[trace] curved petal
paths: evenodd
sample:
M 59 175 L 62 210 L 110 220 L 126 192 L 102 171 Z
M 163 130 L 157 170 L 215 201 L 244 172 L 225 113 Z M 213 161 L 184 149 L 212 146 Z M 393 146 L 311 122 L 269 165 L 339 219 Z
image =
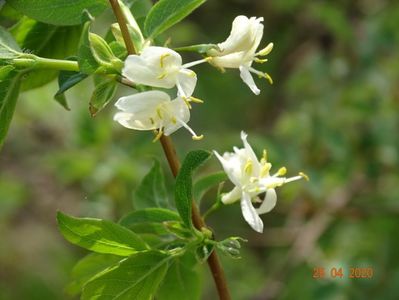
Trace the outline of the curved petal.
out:
M 257 87 L 249 70 L 247 67 L 241 65 L 239 68 L 240 70 L 240 76 L 243 81 L 247 84 L 254 94 L 258 95 L 260 94 L 260 90 Z
M 261 166 L 257 157 L 255 153 L 250 145 L 247 140 L 247 134 L 243 131 L 241 131 L 241 138 L 243 142 L 245 149 L 246 156 L 251 159 L 253 167 L 253 172 L 252 172 L 254 176 L 258 176 L 260 172 Z
M 140 56 L 151 66 L 158 68 L 166 68 L 172 66 L 176 66 L 180 68 L 182 64 L 182 59 L 180 55 L 175 51 L 169 48 L 156 46 L 152 46 L 145 48 L 142 52 Z M 161 57 L 163 58 L 161 62 Z
M 256 231 L 260 233 L 264 232 L 263 231 L 263 223 L 252 204 L 251 200 L 250 195 L 244 192 L 242 193 L 241 204 L 241 208 L 244 218 L 251 227 Z
M 230 180 L 233 184 L 240 187 L 241 185 L 241 169 L 242 169 L 239 157 L 235 154 L 229 153 L 228 152 L 224 153 L 222 157 L 218 152 L 214 151 L 215 156 L 219 159 L 226 174 Z
M 159 128 L 159 124 L 155 123 L 156 122 L 152 123 L 149 118 L 145 119 L 146 118 L 140 119 L 136 119 L 134 115 L 131 113 L 121 112 L 119 112 L 115 114 L 114 119 L 116 121 L 126 128 L 137 130 L 153 130 Z
M 165 116 L 169 119 L 164 121 L 164 135 L 170 135 L 183 126 L 182 122 L 187 124 L 190 118 L 190 113 L 189 109 L 185 103 L 182 98 L 178 97 L 167 104 L 166 110 L 168 116 Z
M 235 18 L 232 24 L 232 28 L 230 34 L 227 39 L 223 42 L 218 44 L 221 51 L 219 55 L 223 55 L 244 50 L 248 48 L 248 46 L 251 42 L 250 29 L 250 21 L 246 16 L 240 15 Z
M 270 211 L 275 207 L 277 200 L 277 195 L 275 189 L 267 189 L 265 197 L 262 203 L 258 209 L 256 209 L 256 210 L 259 215 L 262 214 L 266 213 Z
M 223 203 L 223 204 L 229 205 L 227 204 L 231 204 L 235 202 L 241 198 L 242 192 L 241 188 L 237 187 L 234 187 L 231 191 L 223 195 L 221 200 Z
M 147 111 L 154 111 L 158 105 L 164 102 L 169 102 L 170 98 L 168 94 L 164 92 L 160 91 L 145 91 L 147 92 L 137 93 L 133 95 L 122 97 L 114 104 L 119 109 L 126 112 L 135 113 L 135 114 Z
M 197 81 L 197 77 L 195 72 L 188 69 L 181 69 L 178 74 L 177 79 L 178 95 L 184 97 L 189 97 L 193 94 Z

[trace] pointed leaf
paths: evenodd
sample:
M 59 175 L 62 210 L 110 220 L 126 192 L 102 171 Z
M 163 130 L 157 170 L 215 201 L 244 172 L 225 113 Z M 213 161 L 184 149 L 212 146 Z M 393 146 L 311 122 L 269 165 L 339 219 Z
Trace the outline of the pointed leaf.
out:
M 111 101 L 115 94 L 117 88 L 117 84 L 114 78 L 110 77 L 105 79 L 96 85 L 96 86 L 89 103 L 89 109 L 92 116 L 94 116 L 100 111 Z
M 82 296 L 82 300 L 90 299 L 125 300 L 133 299 L 148 300 L 152 299 L 160 283 L 164 277 L 168 266 L 167 262 L 171 258 L 167 253 L 156 251 L 147 251 L 134 254 L 122 261 L 114 267 L 97 276 L 87 283 L 84 287 Z
M 191 213 L 192 203 L 193 199 L 192 190 L 192 179 L 193 171 L 205 162 L 210 157 L 211 153 L 203 150 L 196 150 L 188 153 L 176 178 L 175 197 L 175 201 L 176 207 L 184 223 L 188 226 L 192 226 Z
M 157 160 L 154 160 L 154 164 L 150 171 L 143 179 L 136 191 L 134 195 L 134 205 L 135 209 L 142 209 L 150 207 L 164 207 L 164 208 L 169 206 L 168 201 L 168 197 L 164 180 L 164 176 L 160 164 Z
M 140 237 L 126 228 L 122 226 L 109 221 L 91 218 L 77 218 L 58 212 L 57 216 L 58 226 L 62 234 L 69 242 L 92 251 L 100 253 L 120 255 L 121 256 L 128 256 L 139 251 L 145 250 L 149 247 L 142 241 Z
M 148 14 L 145 21 L 144 28 L 147 37 L 153 38 L 157 36 L 161 33 L 175 24 L 179 22 L 187 16 L 194 10 L 206 1 L 204 0 L 160 0 L 154 5 Z

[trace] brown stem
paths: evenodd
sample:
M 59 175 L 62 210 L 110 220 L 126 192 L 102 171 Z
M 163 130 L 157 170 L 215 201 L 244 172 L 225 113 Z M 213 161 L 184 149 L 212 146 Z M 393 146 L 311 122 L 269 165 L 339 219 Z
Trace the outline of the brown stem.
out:
M 224 272 L 219 261 L 216 251 L 213 251 L 207 261 L 213 277 L 218 293 L 220 300 L 230 300 L 231 298 L 227 285 Z M 119 5 L 118 0 L 109 0 L 121 30 L 122 36 L 129 54 L 133 54 L 136 52 L 127 27 L 125 18 Z M 180 168 L 180 163 L 178 158 L 171 138 L 167 136 L 162 136 L 160 139 L 161 144 L 171 170 L 174 177 L 176 177 Z M 200 214 L 199 210 L 195 202 L 192 200 L 192 220 L 195 227 L 200 230 L 206 225 Z

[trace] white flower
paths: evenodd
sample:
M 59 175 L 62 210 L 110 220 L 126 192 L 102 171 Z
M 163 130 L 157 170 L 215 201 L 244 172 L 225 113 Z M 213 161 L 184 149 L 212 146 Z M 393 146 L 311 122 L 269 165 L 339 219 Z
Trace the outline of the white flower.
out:
M 176 86 L 178 91 L 178 95 L 189 100 L 198 100 L 195 98 L 191 97 L 195 88 L 197 80 L 196 73 L 188 68 L 194 65 L 207 61 L 206 59 L 182 65 L 182 58 L 178 53 L 171 49 L 163 47 L 150 46 L 143 49 L 140 55 L 129 55 L 126 60 L 121 74 L 134 83 L 163 88 L 172 88 Z
M 123 112 L 115 113 L 114 120 L 118 122 L 123 126 L 130 129 L 141 130 L 158 130 L 158 134 L 155 140 L 161 137 L 163 134 L 167 136 L 171 134 L 180 128 L 185 127 L 192 135 L 195 140 L 201 139 L 203 137 L 197 135 L 187 124 L 190 118 L 190 112 L 186 103 L 180 96 L 173 100 L 172 101 L 167 93 L 160 91 L 148 91 L 121 98 L 114 105 Z
M 218 44 L 219 50 L 213 49 L 208 52 L 211 58 L 210 63 L 221 68 L 238 68 L 242 79 L 257 96 L 260 92 L 252 77 L 251 72 L 257 75 L 261 78 L 266 78 L 272 84 L 272 80 L 269 74 L 257 70 L 252 67 L 253 61 L 263 63 L 267 61 L 267 59 L 261 59 L 257 56 L 265 56 L 270 53 L 273 47 L 273 43 L 269 43 L 265 48 L 257 52 L 256 51 L 261 41 L 263 34 L 263 18 L 258 18 L 254 17 L 248 18 L 245 16 L 237 16 L 232 23 L 232 29 L 230 34 L 226 41 Z
M 281 186 L 286 183 L 301 179 L 302 178 L 309 179 L 303 172 L 296 176 L 288 178 L 284 177 L 286 170 L 284 166 L 271 176 L 269 172 L 272 166 L 267 160 L 266 150 L 264 150 L 262 159 L 259 161 L 250 145 L 247 141 L 247 135 L 242 131 L 241 138 L 245 147 L 240 149 L 234 146 L 234 152 L 225 152 L 222 157 L 215 150 L 214 152 L 221 163 L 230 180 L 235 186 L 231 191 L 223 195 L 221 200 L 225 204 L 231 204 L 241 199 L 241 207 L 244 218 L 255 231 L 259 232 L 263 232 L 263 223 L 259 216 L 272 210 L 276 204 L 277 198 L 275 188 Z M 260 206 L 256 209 L 253 205 L 253 202 L 261 202 Z M 265 193 L 264 199 L 260 201 L 258 194 Z

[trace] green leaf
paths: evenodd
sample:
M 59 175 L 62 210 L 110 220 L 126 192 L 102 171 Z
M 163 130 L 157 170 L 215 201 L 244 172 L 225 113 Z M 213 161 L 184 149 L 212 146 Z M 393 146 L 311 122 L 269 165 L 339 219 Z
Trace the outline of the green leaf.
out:
M 79 68 L 81 72 L 87 74 L 91 74 L 95 72 L 99 66 L 99 65 L 92 53 L 89 37 L 89 32 L 91 21 L 87 21 L 84 25 L 81 37 L 79 44 L 78 55 L 78 60 Z
M 22 52 L 22 51 L 13 37 L 7 30 L 0 26 L 0 59 L 8 59 L 16 57 L 18 53 Z
M 203 54 L 213 49 L 218 50 L 220 51 L 219 47 L 215 44 L 196 44 L 198 45 L 193 45 L 189 46 L 174 48 L 173 50 L 180 52 L 180 51 L 184 51 L 197 52 Z
M 123 257 L 107 254 L 90 253 L 79 261 L 74 267 L 72 271 L 71 276 L 72 281 L 67 285 L 66 290 L 70 295 L 76 295 L 80 293 L 84 285 L 93 277 L 97 274 L 103 271 L 117 263 L 123 259 Z
M 62 234 L 69 242 L 92 251 L 100 253 L 120 255 L 121 256 L 128 256 L 139 251 L 147 250 L 147 245 L 143 242 L 139 236 L 122 226 L 109 221 L 91 218 L 77 218 L 58 212 L 57 215 L 58 226 Z
M 117 83 L 113 77 L 108 77 L 110 78 L 106 78 L 95 86 L 95 89 L 90 100 L 89 105 L 89 109 L 92 116 L 94 116 L 100 111 L 111 101 L 115 94 L 117 87 Z
M 124 44 L 121 43 L 117 41 L 112 41 L 109 45 L 112 51 L 116 57 L 124 61 L 126 58 L 128 54 L 126 49 L 124 45 Z
M 176 178 L 175 195 L 175 199 L 176 207 L 184 223 L 188 226 L 192 226 L 191 213 L 192 203 L 193 199 L 192 192 L 192 179 L 193 171 L 205 162 L 210 157 L 211 153 L 203 150 L 196 150 L 188 153 Z
M 203 197 L 208 190 L 222 182 L 228 179 L 228 178 L 225 172 L 221 171 L 221 172 L 214 173 L 203 177 L 194 183 L 193 191 L 194 195 L 194 199 L 198 202 L 200 202 Z
M 83 289 L 82 300 L 91 299 L 114 299 L 127 300 L 131 299 L 150 300 L 156 292 L 157 288 L 164 277 L 168 266 L 167 262 L 172 257 L 164 252 L 154 251 L 147 251 L 138 253 L 132 255 L 115 266 L 94 278 L 85 285 Z
M 82 21 L 81 17 L 84 10 L 88 11 L 91 15 L 96 16 L 102 13 L 108 6 L 108 0 L 34 0 L 36 1 L 28 0 L 8 0 L 7 3 L 17 10 L 33 19 L 46 23 L 56 25 L 73 25 L 80 24 Z
M 156 298 L 158 300 L 199 300 L 201 296 L 201 286 L 202 282 L 199 270 L 195 267 L 196 261 L 192 253 L 187 253 L 182 257 L 176 258 L 168 270 L 164 280 L 159 289 Z
M 98 35 L 93 33 L 89 33 L 89 41 L 91 49 L 91 51 L 94 57 L 99 64 L 110 63 L 115 57 L 111 49 L 107 43 L 102 37 Z
M 164 176 L 160 164 L 157 160 L 154 160 L 154 164 L 150 171 L 143 179 L 136 191 L 134 195 L 134 205 L 135 209 L 143 209 L 149 207 L 164 207 L 164 208 L 169 206 L 168 199 L 167 191 L 166 190 Z
M 187 16 L 194 10 L 206 1 L 204 0 L 160 0 L 154 5 L 148 14 L 145 21 L 144 28 L 147 37 L 153 38 L 157 36 L 164 31 L 180 21 Z
M 171 234 L 164 226 L 164 222 L 181 221 L 180 216 L 175 212 L 171 210 L 160 208 L 146 208 L 146 209 L 134 211 L 123 217 L 118 223 L 124 226 L 137 233 L 149 233 L 161 235 L 162 234 Z
M 0 81 L 0 150 L 3 144 L 10 125 L 15 108 L 19 93 L 20 89 L 20 76 L 17 72 L 12 69 L 8 68 L 6 69 L 2 68 L 2 78 Z
M 11 32 L 20 46 L 28 52 L 43 57 L 57 59 L 63 59 L 72 55 L 76 55 L 77 50 L 82 28 L 82 26 L 66 26 L 62 27 L 41 23 L 35 20 L 25 17 L 23 17 L 17 25 L 12 28 Z M 53 70 L 34 70 L 34 71 L 27 73 L 24 77 L 22 88 L 23 90 L 27 90 L 39 87 L 51 81 L 57 77 L 59 71 Z

